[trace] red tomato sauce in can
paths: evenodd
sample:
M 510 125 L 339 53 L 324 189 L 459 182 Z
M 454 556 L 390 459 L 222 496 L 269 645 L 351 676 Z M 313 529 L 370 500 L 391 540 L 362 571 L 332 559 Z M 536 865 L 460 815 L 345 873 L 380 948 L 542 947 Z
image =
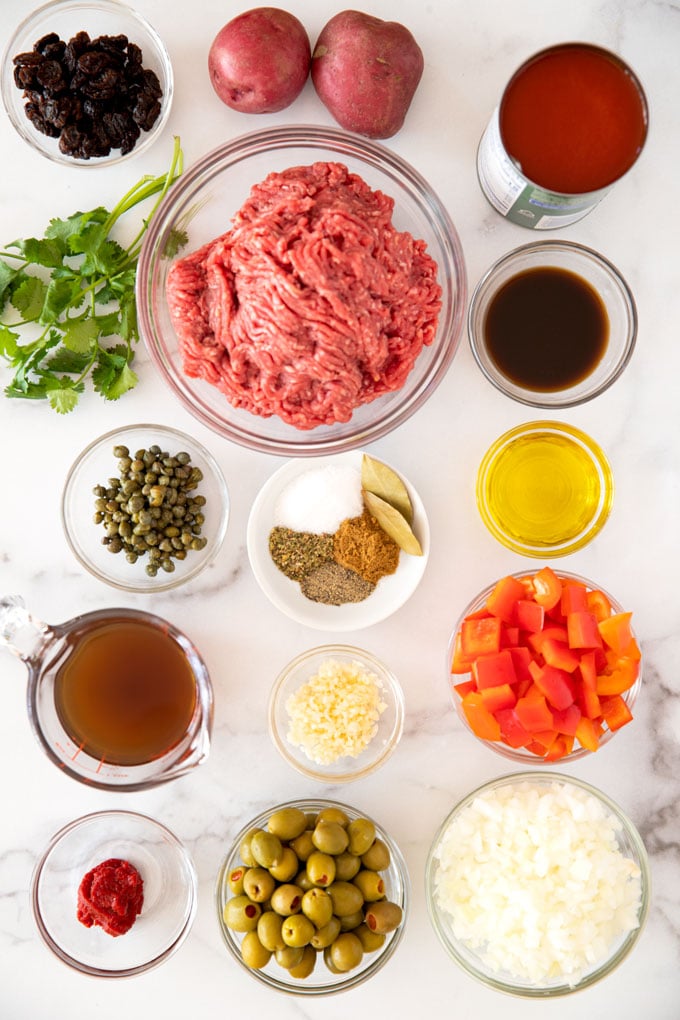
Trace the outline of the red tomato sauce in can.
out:
M 542 51 L 526 62 L 512 77 L 503 95 L 499 113 L 501 138 L 508 153 L 528 179 L 551 191 L 569 194 L 593 192 L 611 185 L 631 167 L 642 150 L 647 132 L 647 107 L 641 86 L 627 65 L 616 56 L 598 47 L 581 43 L 568 43 Z

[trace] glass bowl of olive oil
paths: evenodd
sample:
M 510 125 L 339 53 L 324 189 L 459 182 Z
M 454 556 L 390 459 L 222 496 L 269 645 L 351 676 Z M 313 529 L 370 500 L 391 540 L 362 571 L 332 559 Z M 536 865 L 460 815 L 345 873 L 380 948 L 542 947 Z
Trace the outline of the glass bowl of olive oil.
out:
M 501 435 L 486 452 L 478 471 L 476 489 L 477 504 L 482 520 L 496 539 L 514 552 L 533 557 L 553 557 L 566 555 L 581 549 L 598 534 L 610 514 L 614 488 L 611 467 L 599 445 L 583 431 L 564 423 L 552 421 L 533 421 L 516 427 Z
M 547 408 L 569 407 L 583 404 L 605 391 L 619 378 L 632 357 L 637 335 L 637 312 L 633 295 L 621 272 L 599 252 L 578 244 L 555 240 L 521 246 L 504 255 L 487 272 L 476 286 L 468 313 L 468 333 L 472 352 L 485 377 L 504 394 L 526 405 Z

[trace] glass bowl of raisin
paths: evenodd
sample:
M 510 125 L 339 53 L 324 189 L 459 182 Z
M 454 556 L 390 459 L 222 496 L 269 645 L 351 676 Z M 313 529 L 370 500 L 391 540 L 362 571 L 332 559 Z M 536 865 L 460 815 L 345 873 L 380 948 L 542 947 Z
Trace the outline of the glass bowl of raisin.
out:
M 131 8 L 117 0 L 99 0 L 89 3 L 54 0 L 29 14 L 11 35 L 2 60 L 1 91 L 7 114 L 18 133 L 31 147 L 55 163 L 88 167 L 109 166 L 148 148 L 165 128 L 173 96 L 173 70 L 165 45 L 151 25 Z

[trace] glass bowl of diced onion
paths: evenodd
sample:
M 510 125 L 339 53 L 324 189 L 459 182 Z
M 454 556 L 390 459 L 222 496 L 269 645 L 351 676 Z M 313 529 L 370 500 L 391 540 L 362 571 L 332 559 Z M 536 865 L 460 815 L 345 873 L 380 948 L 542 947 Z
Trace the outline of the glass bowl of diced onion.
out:
M 362 649 L 344 644 L 332 644 L 312 648 L 297 656 L 281 670 L 271 690 L 268 713 L 270 735 L 281 756 L 296 770 L 309 778 L 325 783 L 345 783 L 368 775 L 383 765 L 395 750 L 402 734 L 404 722 L 404 696 L 396 676 L 377 657 Z
M 650 901 L 650 872 L 646 849 L 634 824 L 614 801 L 590 784 L 560 773 L 531 771 L 511 774 L 487 783 L 465 796 L 444 820 L 433 841 L 426 865 L 426 893 L 431 923 L 446 952 L 468 974 L 492 989 L 525 998 L 545 999 L 567 995 L 603 979 L 622 963 L 637 943 L 644 928 Z

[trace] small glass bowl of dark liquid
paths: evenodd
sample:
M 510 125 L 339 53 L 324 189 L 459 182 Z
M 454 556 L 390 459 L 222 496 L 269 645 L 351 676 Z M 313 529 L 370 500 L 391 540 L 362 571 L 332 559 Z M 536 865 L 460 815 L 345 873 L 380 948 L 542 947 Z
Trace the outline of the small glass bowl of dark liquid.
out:
M 213 709 L 213 693 L 208 671 L 197 649 L 185 635 L 165 620 L 146 612 L 120 608 L 106 609 L 80 615 L 60 625 L 48 625 L 32 617 L 17 596 L 0 599 L 0 641 L 23 660 L 28 669 L 27 704 L 29 719 L 36 736 L 48 757 L 70 777 L 99 788 L 132 791 L 145 789 L 181 776 L 205 760 L 209 751 Z
M 586 402 L 606 390 L 620 376 L 632 356 L 637 334 L 637 313 L 633 296 L 621 272 L 599 253 L 581 245 L 560 241 L 548 241 L 522 246 L 505 255 L 488 270 L 475 289 L 469 309 L 468 330 L 472 351 L 485 376 L 502 392 L 525 405 L 547 408 L 570 407 Z

